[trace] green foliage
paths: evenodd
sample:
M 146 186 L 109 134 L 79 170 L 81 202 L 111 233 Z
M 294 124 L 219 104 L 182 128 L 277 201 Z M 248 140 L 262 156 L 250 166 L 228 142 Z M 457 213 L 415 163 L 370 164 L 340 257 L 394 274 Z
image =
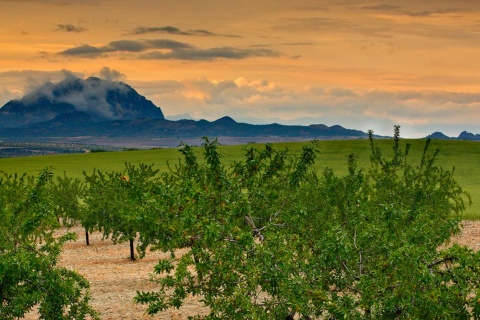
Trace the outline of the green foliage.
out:
M 226 168 L 216 140 L 204 139 L 203 148 L 205 163 L 199 163 L 191 147 L 183 145 L 181 150 L 184 160 L 162 176 L 152 190 L 140 217 L 146 228 L 140 231 L 143 246 L 151 244 L 155 250 L 171 251 L 171 257 L 159 262 L 154 271 L 159 288 L 157 292 L 139 292 L 136 301 L 147 305 L 150 315 L 169 308 L 180 308 L 188 295 L 197 296 L 210 312 L 204 319 L 279 319 L 299 314 L 301 318 L 352 319 L 408 319 L 412 318 L 465 319 L 480 317 L 479 291 L 480 254 L 456 245 L 443 247 L 459 230 L 459 223 L 468 197 L 453 178 L 453 173 L 435 166 L 437 151 L 430 153 L 428 140 L 418 165 L 409 162 L 410 146 L 402 150 L 399 127 L 395 127 L 392 159 L 385 159 L 370 134 L 371 166 L 368 170 L 359 169 L 354 155 L 348 157 L 348 174 L 338 177 L 328 167 L 319 173 L 315 171 L 318 143 L 306 144 L 298 157 L 286 150 L 279 150 L 268 143 L 262 151 L 247 145 L 244 160 Z M 175 253 L 177 248 L 189 248 L 182 254 Z
M 66 172 L 70 177 L 83 179 L 83 171 L 92 172 L 94 168 L 105 172 L 112 171 L 123 172 L 125 162 L 136 165 L 155 162 L 155 167 L 161 172 L 168 172 L 167 162 L 176 162 L 178 158 L 178 151 L 174 148 L 166 148 L 159 150 L 143 150 L 128 152 L 111 152 L 17 158 L 13 159 L 0 159 L 0 166 L 6 173 L 24 172 L 34 175 L 43 168 L 51 165 L 61 172 Z M 477 180 L 480 175 L 480 143 L 473 141 L 445 140 L 431 140 L 431 149 L 440 148 L 441 152 L 436 159 L 436 165 L 450 169 L 455 167 L 455 175 L 456 179 L 464 189 L 472 195 L 473 204 L 465 210 L 464 218 L 471 220 L 480 219 L 480 196 L 480 185 Z M 321 170 L 325 167 L 332 168 L 337 175 L 342 175 L 348 173 L 345 156 L 350 153 L 354 154 L 360 168 L 368 168 L 370 164 L 370 149 L 368 140 L 322 140 L 322 161 L 316 163 L 317 170 Z M 228 166 L 235 161 L 243 161 L 243 146 L 236 145 L 218 147 L 224 157 L 223 162 Z M 420 161 L 425 139 L 401 139 L 402 143 L 408 143 L 412 145 L 409 156 L 410 161 Z M 306 142 L 289 142 L 272 144 L 279 149 L 288 148 L 291 153 L 299 153 Z M 393 150 L 391 146 L 391 139 L 380 139 L 375 140 L 386 156 L 391 157 Z M 193 147 L 194 152 L 199 158 L 199 162 L 203 162 L 200 147 Z M 255 144 L 249 144 L 252 146 L 261 149 L 263 145 Z
M 153 169 L 153 165 L 148 166 L 144 164 L 137 166 L 126 163 L 126 169 L 124 173 L 113 172 L 105 173 L 96 169 L 91 175 L 84 173 L 87 186 L 82 200 L 86 207 L 81 222 L 84 227 L 89 231 L 99 230 L 103 232 L 104 238 L 110 238 L 115 242 L 130 241 L 132 246 L 130 258 L 135 261 L 133 250 L 133 241 L 136 237 L 139 230 L 146 228 L 142 219 L 142 212 L 150 196 L 150 190 L 154 185 L 155 177 L 158 171 Z M 142 257 L 145 253 L 145 247 L 138 247 Z
M 39 306 L 40 319 L 85 319 L 89 316 L 96 319 L 96 314 L 89 304 L 88 282 L 77 273 L 57 266 L 58 259 L 62 246 L 65 242 L 73 239 L 73 235 L 69 234 L 56 238 L 53 233 L 59 225 L 54 206 L 49 197 L 49 186 L 52 181 L 52 172 L 47 169 L 40 173 L 37 179 L 31 176 L 13 176 L 2 173 L 0 180 L 0 250 L 0 319 L 16 319 L 22 317 L 34 307 Z

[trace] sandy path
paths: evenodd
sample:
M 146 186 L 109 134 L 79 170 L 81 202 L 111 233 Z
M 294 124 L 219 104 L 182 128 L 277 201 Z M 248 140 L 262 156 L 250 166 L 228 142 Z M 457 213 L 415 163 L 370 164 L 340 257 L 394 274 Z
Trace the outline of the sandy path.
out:
M 84 241 L 84 235 L 82 228 L 75 228 L 71 230 L 77 233 L 79 240 L 65 244 L 60 264 L 70 269 L 75 270 L 87 278 L 90 282 L 92 298 L 91 303 L 94 308 L 99 311 L 102 319 L 171 319 L 175 320 L 184 319 L 196 313 L 200 306 L 191 299 L 181 310 L 169 310 L 151 317 L 145 314 L 145 306 L 133 304 L 133 298 L 138 290 L 148 291 L 155 290 L 155 285 L 149 282 L 149 275 L 152 271 L 155 264 L 158 260 L 164 258 L 166 254 L 155 252 L 148 252 L 145 258 L 133 262 L 129 260 L 129 250 L 128 243 L 114 245 L 110 240 L 101 240 L 101 236 L 98 232 L 90 236 L 91 245 L 87 247 Z M 462 234 L 452 240 L 463 245 L 467 245 L 476 250 L 480 250 L 480 221 L 465 221 Z M 39 317 L 33 313 L 25 319 L 36 319 Z

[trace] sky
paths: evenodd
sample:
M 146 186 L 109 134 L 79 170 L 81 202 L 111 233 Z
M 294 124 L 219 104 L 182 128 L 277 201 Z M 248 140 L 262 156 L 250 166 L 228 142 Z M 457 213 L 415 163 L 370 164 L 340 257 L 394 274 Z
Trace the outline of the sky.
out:
M 71 74 L 84 78 L 95 76 L 114 81 L 123 81 L 160 107 L 168 119 L 187 117 L 212 121 L 227 115 L 239 122 L 262 123 L 342 125 L 347 128 L 372 131 L 381 135 L 392 135 L 394 125 L 400 125 L 402 137 L 419 138 L 437 131 L 456 137 L 462 130 L 480 134 L 480 0 L 385 0 L 381 1 L 335 0 L 174 0 L 0 0 L 0 107 L 12 99 L 18 99 L 47 81 L 56 82 Z

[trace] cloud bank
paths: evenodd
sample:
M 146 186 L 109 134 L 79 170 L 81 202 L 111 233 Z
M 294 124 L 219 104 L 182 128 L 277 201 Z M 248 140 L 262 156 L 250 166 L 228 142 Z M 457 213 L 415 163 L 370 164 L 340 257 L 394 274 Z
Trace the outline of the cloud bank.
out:
M 113 41 L 103 46 L 93 46 L 85 44 L 60 52 L 59 55 L 71 57 L 88 58 L 97 58 L 111 54 L 142 53 L 133 57 L 138 59 L 179 60 L 204 61 L 210 61 L 220 59 L 243 59 L 253 57 L 276 57 L 281 56 L 280 52 L 274 50 L 259 48 L 251 48 L 247 49 L 231 47 L 219 47 L 203 49 L 199 48 L 187 43 L 166 39 L 151 39 L 147 40 L 125 40 Z
M 358 91 L 349 88 L 308 86 L 301 88 L 292 88 L 279 86 L 265 79 L 249 80 L 241 77 L 233 80 L 212 81 L 207 79 L 145 83 L 139 82 L 135 85 L 155 103 L 162 106 L 165 115 L 190 114 L 193 118 L 212 120 L 228 115 L 239 121 L 254 123 L 268 123 L 277 122 L 287 124 L 299 124 L 308 125 L 314 123 L 320 123 L 330 125 L 339 124 L 347 127 L 366 131 L 372 128 L 377 134 L 390 135 L 394 124 L 401 124 L 404 135 L 412 137 L 423 137 L 435 131 L 443 131 L 448 135 L 457 136 L 460 130 L 470 130 L 480 132 L 480 115 L 477 111 L 480 107 L 480 93 L 468 93 L 426 90 L 418 91 L 411 90 L 394 92 L 378 90 Z

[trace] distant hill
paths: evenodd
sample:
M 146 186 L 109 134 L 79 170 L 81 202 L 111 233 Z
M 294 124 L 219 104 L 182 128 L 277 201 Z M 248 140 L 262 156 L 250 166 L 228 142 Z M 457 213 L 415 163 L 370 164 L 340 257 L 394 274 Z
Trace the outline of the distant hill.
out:
M 462 140 L 480 140 L 480 134 L 474 134 L 469 132 L 463 131 L 459 136 L 457 139 Z
M 460 133 L 458 137 L 449 137 L 447 136 L 441 132 L 435 132 L 428 136 L 427 137 L 427 138 L 445 140 L 469 140 L 480 141 L 480 134 L 475 134 L 465 131 L 464 131 Z
M 0 109 L 0 127 L 19 127 L 35 123 L 45 122 L 64 114 L 82 112 L 88 115 L 93 121 L 130 120 L 141 118 L 164 119 L 164 116 L 160 108 L 156 107 L 153 103 L 137 93 L 134 89 L 122 82 L 112 82 L 93 77 L 85 80 L 71 76 L 56 84 L 49 82 L 26 95 L 20 100 L 11 100 Z
M 329 127 L 320 123 L 308 126 L 271 124 L 265 125 L 256 125 L 238 122 L 227 116 L 214 121 L 185 119 L 174 121 L 165 119 L 162 110 L 123 82 L 112 82 L 95 78 L 82 79 L 71 77 L 57 83 L 48 83 L 19 100 L 12 100 L 0 108 L 0 139 L 36 141 L 51 137 L 61 138 L 87 136 L 114 139 L 144 139 L 175 138 L 180 140 L 186 138 L 199 138 L 203 136 L 220 137 L 273 137 L 277 139 L 289 138 L 302 139 L 330 139 L 365 138 L 367 134 L 358 130 L 347 129 L 338 125 Z
M 442 140 L 449 140 L 453 138 L 447 136 L 441 132 L 435 132 L 426 137 L 428 138 Z

